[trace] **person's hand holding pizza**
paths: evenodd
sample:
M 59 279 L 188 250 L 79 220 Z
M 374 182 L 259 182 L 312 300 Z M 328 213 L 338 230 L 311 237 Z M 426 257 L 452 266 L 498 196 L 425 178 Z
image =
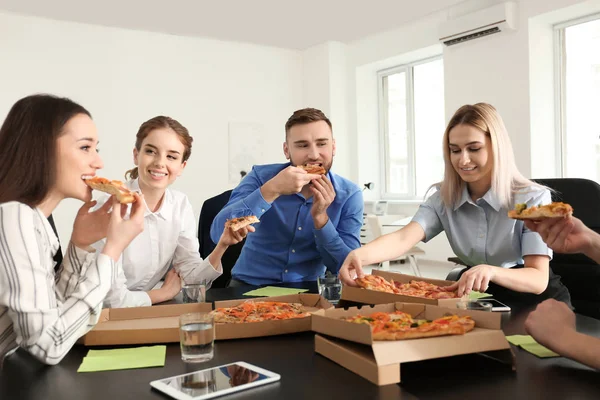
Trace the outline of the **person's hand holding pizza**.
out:
M 143 196 L 137 193 L 133 193 L 135 200 L 132 204 L 129 219 L 124 218 L 127 211 L 127 204 L 122 204 L 114 196 L 112 203 L 112 211 L 110 214 L 110 221 L 108 226 L 106 243 L 102 251 L 102 253 L 107 255 L 117 261 L 124 250 L 137 235 L 143 231 L 144 227 L 144 213 L 146 206 L 143 200 Z
M 354 281 L 357 277 L 362 279 L 365 275 L 362 269 L 362 261 L 355 249 L 349 253 L 344 262 L 338 274 L 339 278 L 345 285 L 357 287 L 357 283 Z
M 321 177 L 312 181 L 311 191 L 313 194 L 313 204 L 311 209 L 311 213 L 314 223 L 316 229 L 321 229 L 328 221 L 327 209 L 332 203 L 336 196 L 335 190 L 330 180 L 325 175 L 321 175 Z
M 444 288 L 447 291 L 456 291 L 459 297 L 469 293 L 473 290 L 481 292 L 485 292 L 493 278 L 495 277 L 496 267 L 488 265 L 482 264 L 473 267 L 464 272 L 458 282 Z
M 554 251 L 558 253 L 585 253 L 592 244 L 593 231 L 586 227 L 580 219 L 570 216 L 565 218 L 546 218 L 539 221 L 529 220 L 525 220 L 525 226 L 532 231 L 539 233 L 545 243 Z
M 74 222 L 71 240 L 74 245 L 84 250 L 89 246 L 106 237 L 110 220 L 110 210 L 113 204 L 111 196 L 102 207 L 92 212 L 89 211 L 98 203 L 94 200 L 85 203 L 79 210 Z
M 525 322 L 525 330 L 540 344 L 558 352 L 563 353 L 556 347 L 563 343 L 569 343 L 568 337 L 576 333 L 576 320 L 575 315 L 564 302 L 560 302 L 553 299 L 548 299 L 538 305 L 534 311 L 530 313 Z
M 261 187 L 261 192 L 265 200 L 270 203 L 282 195 L 287 195 L 299 193 L 303 187 L 313 180 L 319 178 L 319 174 L 308 173 L 300 167 L 288 166 Z
M 224 245 L 229 246 L 234 245 L 242 241 L 246 237 L 249 232 L 255 232 L 255 228 L 251 225 L 243 227 L 236 231 L 231 228 L 224 229 L 223 233 L 220 238 L 219 243 Z

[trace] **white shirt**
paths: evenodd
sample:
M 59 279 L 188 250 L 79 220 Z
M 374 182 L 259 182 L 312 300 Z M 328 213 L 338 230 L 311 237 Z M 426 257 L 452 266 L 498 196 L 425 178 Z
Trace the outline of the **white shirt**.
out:
M 60 269 L 55 275 L 53 257 L 59 247 L 59 242 L 46 218 L 41 211 L 18 202 L 0 203 L 0 359 L 19 345 L 45 364 L 57 364 L 67 353 L 77 340 L 97 323 L 104 299 L 109 289 L 116 270 L 116 263 L 106 255 L 87 252 L 69 244 Z
M 196 234 L 196 221 L 192 207 L 186 195 L 176 190 L 166 189 L 160 209 L 154 213 L 146 206 L 144 221 L 144 229 L 130 244 L 123 253 L 118 266 L 118 274 L 105 302 L 105 306 L 110 308 L 149 306 L 153 305 L 147 291 L 154 289 L 172 265 L 185 283 L 199 283 L 203 280 L 209 288 L 212 282 L 222 274 L 221 263 L 216 268 L 211 265 L 208 259 L 202 260 L 199 253 L 199 244 Z M 131 191 L 139 191 L 139 180 L 135 179 L 124 183 Z M 104 194 L 98 201 L 98 207 L 105 203 L 109 196 Z M 93 246 L 97 248 L 103 248 L 104 240 Z

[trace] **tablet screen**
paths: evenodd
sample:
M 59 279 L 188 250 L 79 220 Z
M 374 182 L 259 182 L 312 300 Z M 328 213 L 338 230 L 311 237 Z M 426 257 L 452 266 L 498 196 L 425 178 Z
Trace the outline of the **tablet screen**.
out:
M 254 386 L 265 380 L 271 380 L 270 377 L 253 369 L 247 364 L 244 365 L 237 363 L 227 365 L 204 370 L 161 380 L 159 382 L 170 388 L 193 398 L 217 393 L 229 389 L 234 388 L 240 390 L 245 386 Z

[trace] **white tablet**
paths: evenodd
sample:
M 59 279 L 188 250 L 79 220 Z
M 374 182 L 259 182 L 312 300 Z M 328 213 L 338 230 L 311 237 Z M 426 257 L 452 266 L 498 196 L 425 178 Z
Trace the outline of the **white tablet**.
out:
M 278 381 L 280 380 L 280 375 L 244 362 L 237 362 L 229 364 L 150 382 L 152 387 L 178 400 L 197 400 L 208 399 L 244 390 L 254 387 Z

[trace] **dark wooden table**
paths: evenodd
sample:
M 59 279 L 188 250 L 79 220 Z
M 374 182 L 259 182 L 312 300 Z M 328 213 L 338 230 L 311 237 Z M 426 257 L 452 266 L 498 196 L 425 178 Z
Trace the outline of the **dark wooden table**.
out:
M 209 362 L 200 365 L 181 362 L 179 345 L 168 344 L 165 367 L 77 374 L 76 370 L 89 349 L 76 345 L 58 366 L 43 366 L 21 349 L 7 358 L 0 374 L 0 399 L 46 399 L 167 399 L 164 395 L 151 389 L 150 381 L 236 361 L 245 361 L 281 374 L 280 382 L 229 396 L 228 399 L 373 399 L 527 399 L 600 399 L 600 373 L 564 358 L 540 359 L 522 350 L 514 348 L 518 369 L 514 373 L 509 366 L 480 355 L 465 355 L 402 365 L 402 384 L 379 387 L 314 352 L 314 333 L 306 333 L 249 339 L 218 341 L 215 345 L 215 357 Z M 531 309 L 522 309 L 503 316 L 503 330 L 508 334 L 524 334 L 523 322 Z M 207 292 L 207 299 L 211 301 L 238 298 L 251 287 L 241 288 L 213 289 Z M 577 315 L 578 331 L 600 337 L 600 321 Z M 316 285 L 309 282 L 308 287 L 314 293 Z

